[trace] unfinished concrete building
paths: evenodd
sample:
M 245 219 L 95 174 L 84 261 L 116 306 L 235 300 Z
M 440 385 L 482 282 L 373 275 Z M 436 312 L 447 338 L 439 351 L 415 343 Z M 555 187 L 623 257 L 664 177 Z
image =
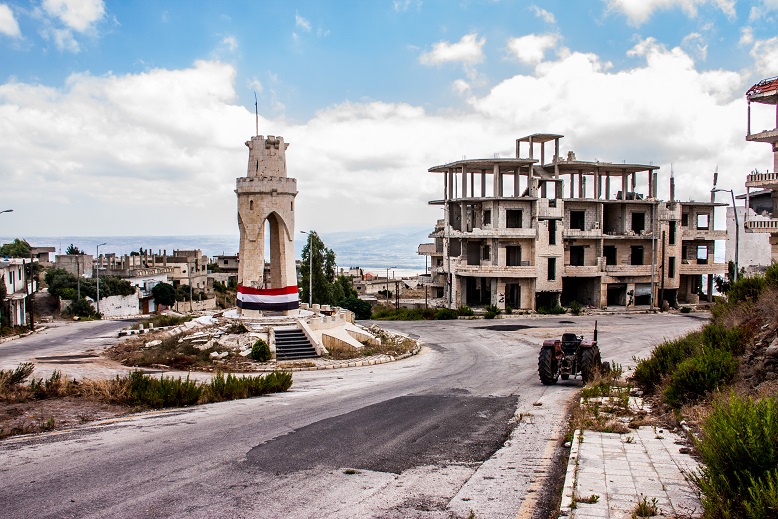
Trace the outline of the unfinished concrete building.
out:
M 713 229 L 715 207 L 727 205 L 710 202 L 676 202 L 671 181 L 671 201 L 663 202 L 657 198 L 657 165 L 578 161 L 572 151 L 565 158 L 559 157 L 561 134 L 535 134 L 516 140 L 516 158 L 461 160 L 428 169 L 443 176 L 443 198 L 429 203 L 443 207 L 444 215 L 430 235 L 436 242 L 420 245 L 418 252 L 431 258 L 430 273 L 421 279 L 447 307 L 495 305 L 499 308 L 533 310 L 576 302 L 593 307 L 653 305 L 661 299 L 670 305 L 698 303 L 701 294 L 711 301 L 714 275 L 723 273 L 726 265 L 714 263 L 715 240 L 726 239 L 726 231 Z M 553 147 L 547 162 L 547 147 Z
M 763 174 L 757 170 L 748 175 L 746 183 L 746 207 L 751 209 L 761 218 L 749 218 L 751 211 L 746 211 L 745 232 L 770 233 L 771 262 L 778 262 L 778 93 L 778 76 L 762 80 L 747 91 L 746 96 L 748 103 L 748 123 L 746 140 L 750 142 L 758 142 L 770 144 L 773 152 L 773 171 L 766 170 Z M 766 129 L 756 133 L 751 132 L 751 103 L 775 106 L 775 127 L 771 129 Z M 751 189 L 765 190 L 759 193 L 763 199 L 766 191 L 770 193 L 771 204 L 766 208 L 750 201 Z

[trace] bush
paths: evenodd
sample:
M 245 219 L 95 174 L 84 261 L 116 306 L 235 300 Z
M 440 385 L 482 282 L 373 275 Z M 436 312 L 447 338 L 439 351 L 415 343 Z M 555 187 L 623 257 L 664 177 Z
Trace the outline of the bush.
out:
M 253 345 L 251 350 L 250 357 L 254 360 L 260 362 L 266 362 L 272 358 L 272 354 L 268 345 L 264 340 L 258 339 Z
M 458 315 L 457 311 L 446 308 L 440 308 L 436 310 L 434 317 L 435 320 L 448 320 L 457 319 Z
M 290 372 L 272 372 L 262 376 L 243 376 L 239 377 L 229 374 L 225 377 L 220 370 L 212 379 L 210 383 L 204 386 L 204 394 L 203 399 L 207 402 L 215 402 L 260 396 L 268 393 L 285 391 L 292 385 L 292 377 Z
M 430 320 L 435 319 L 436 309 L 431 308 L 417 309 L 408 309 L 404 308 L 392 309 L 384 307 L 379 307 L 373 313 L 372 318 L 378 320 L 395 320 L 400 321 L 423 320 Z
M 506 306 L 505 311 L 506 314 L 508 315 L 512 314 L 513 310 L 511 306 Z
M 690 313 L 692 312 L 692 308 L 690 307 L 682 307 L 680 310 L 680 312 L 686 314 L 686 313 Z
M 571 314 L 576 316 L 580 314 L 582 307 L 575 299 L 570 305 L 570 310 Z
M 778 446 L 775 441 L 778 436 L 778 400 L 774 397 L 755 401 L 749 398 L 744 399 L 732 394 L 728 400 L 716 403 L 713 410 L 703 422 L 702 431 L 697 447 L 704 465 L 694 477 L 694 482 L 702 492 L 702 502 L 706 517 L 747 517 L 751 518 L 774 517 L 778 500 Z
M 497 313 L 490 311 L 486 311 L 485 315 L 484 313 L 484 318 L 487 319 L 494 319 L 497 315 Z
M 457 310 L 457 314 L 460 316 L 473 316 L 474 314 L 473 309 L 468 306 L 460 306 Z
M 720 324 L 711 323 L 705 326 L 702 331 L 702 341 L 705 346 L 720 348 L 728 351 L 734 355 L 739 355 L 745 352 L 745 334 L 741 328 L 736 327 L 732 328 L 728 328 Z
M 129 404 L 155 408 L 178 407 L 196 404 L 199 400 L 203 389 L 195 381 L 191 381 L 188 376 L 185 380 L 162 376 L 160 379 L 153 378 L 138 371 L 133 371 L 128 376 L 128 400 Z
M 733 303 L 741 301 L 755 301 L 766 286 L 767 284 L 764 276 L 758 275 L 750 277 L 745 277 L 739 278 L 737 282 L 733 282 L 727 294 L 729 303 Z
M 730 381 L 735 373 L 738 362 L 729 351 L 718 348 L 705 347 L 698 353 L 680 363 L 671 375 L 664 392 L 664 401 L 674 408 L 679 408 L 684 404 L 698 399 L 721 385 Z
M 67 311 L 70 315 L 74 316 L 83 317 L 99 317 L 96 313 L 94 306 L 89 301 L 84 298 L 73 300 L 71 304 L 68 306 Z
M 372 311 L 372 307 L 369 302 L 362 300 L 357 297 L 350 297 L 341 301 L 338 305 L 353 312 L 354 312 L 356 320 L 363 320 L 371 318 Z
M 637 386 L 647 393 L 652 393 L 663 377 L 675 369 L 677 365 L 697 351 L 702 343 L 701 332 L 694 332 L 678 339 L 664 342 L 654 348 L 649 358 L 638 361 L 633 374 L 633 379 Z
M 558 305 L 553 307 L 549 307 L 543 306 L 537 309 L 537 314 L 544 314 L 557 315 L 566 313 L 566 309 Z

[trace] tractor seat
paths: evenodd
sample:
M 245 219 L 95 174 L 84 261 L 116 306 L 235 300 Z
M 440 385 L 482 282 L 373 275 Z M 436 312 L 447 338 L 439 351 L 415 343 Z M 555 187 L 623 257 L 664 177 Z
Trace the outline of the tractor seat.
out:
M 578 347 L 580 342 L 575 334 L 571 333 L 564 333 L 562 336 L 562 349 L 566 354 L 570 354 L 575 353 Z

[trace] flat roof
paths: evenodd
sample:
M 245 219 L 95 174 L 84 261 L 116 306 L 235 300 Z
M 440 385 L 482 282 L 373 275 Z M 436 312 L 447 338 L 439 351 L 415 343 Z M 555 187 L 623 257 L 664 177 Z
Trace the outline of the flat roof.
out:
M 518 167 L 528 167 L 538 162 L 534 159 L 508 158 L 494 158 L 490 159 L 466 159 L 432 167 L 427 171 L 437 173 L 446 173 L 451 168 L 455 168 L 459 169 L 464 168 L 466 172 L 480 172 L 485 169 L 488 174 L 492 172 L 494 165 L 498 165 L 501 169 L 514 169 Z
M 651 171 L 660 169 L 660 167 L 653 165 L 619 163 L 580 161 L 559 161 L 541 166 L 548 172 L 553 173 L 556 167 L 568 174 L 579 171 L 594 171 L 599 169 L 600 173 L 605 173 L 618 176 L 644 171 Z
M 543 143 L 548 142 L 552 140 L 560 139 L 565 136 L 560 134 L 540 133 L 534 134 L 516 139 L 518 143 L 519 142 L 530 142 L 530 140 L 534 143 Z

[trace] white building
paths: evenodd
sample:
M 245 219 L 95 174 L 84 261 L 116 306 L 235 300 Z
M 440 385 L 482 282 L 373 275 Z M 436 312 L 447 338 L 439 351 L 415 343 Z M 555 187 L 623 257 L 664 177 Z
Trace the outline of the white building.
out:
M 0 314 L 8 313 L 9 321 L 12 326 L 23 326 L 27 324 L 26 311 L 26 296 L 35 292 L 37 285 L 34 280 L 27 282 L 25 271 L 25 264 L 30 262 L 26 259 L 9 258 L 0 260 L 0 278 L 4 282 L 7 294 L 5 305 L 0 305 Z

